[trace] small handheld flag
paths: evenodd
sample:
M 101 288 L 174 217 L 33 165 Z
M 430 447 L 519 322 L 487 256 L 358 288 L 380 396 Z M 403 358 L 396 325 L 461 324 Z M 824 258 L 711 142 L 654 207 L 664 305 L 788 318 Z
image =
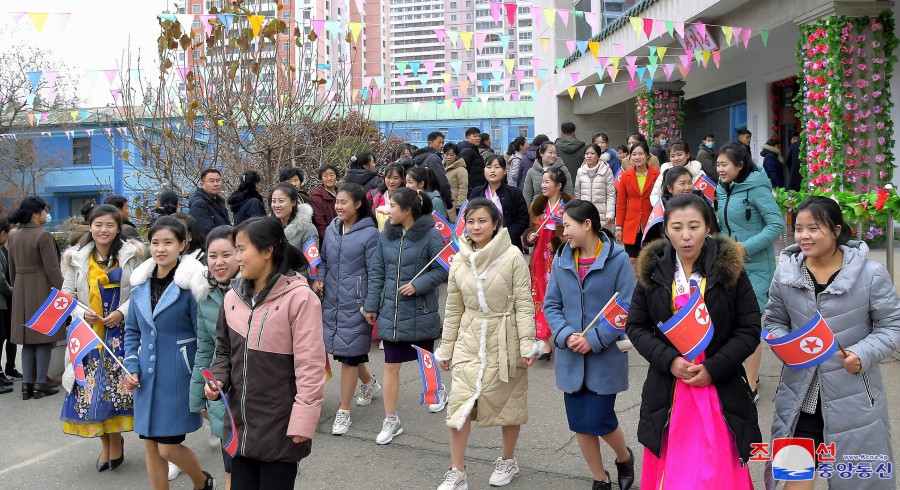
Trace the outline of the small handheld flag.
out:
M 440 233 L 445 243 L 445 244 L 452 239 L 454 232 L 454 228 L 449 222 L 449 220 L 437 212 L 432 212 L 435 220 L 435 227 Z
M 703 173 L 701 172 L 694 181 L 693 185 L 696 190 L 699 190 L 710 204 L 716 201 L 716 182 L 711 179 Z
M 451 265 L 455 257 L 459 250 L 459 247 L 453 242 L 448 243 L 437 257 L 437 261 L 444 269 L 449 271 Z
M 615 333 L 624 334 L 626 330 L 626 324 L 629 307 L 617 298 L 609 304 L 603 312 L 601 319 L 602 324 Z
M 648 230 L 657 225 L 663 223 L 664 219 L 664 215 L 665 209 L 662 200 L 660 199 L 653 208 L 649 216 L 646 224 L 644 228 L 644 235 L 646 235 Z
M 82 386 L 86 386 L 86 377 L 83 365 L 83 359 L 93 348 L 98 347 L 101 343 L 99 338 L 91 327 L 83 320 L 78 317 L 71 325 L 68 330 L 67 343 L 67 348 L 75 373 L 75 382 Z
M 465 234 L 465 213 L 468 205 L 468 201 L 465 201 L 460 207 L 458 213 L 456 222 L 454 228 L 454 235 L 456 240 L 460 240 Z
M 557 204 L 554 208 L 550 216 L 553 221 L 561 224 L 563 221 L 563 217 L 565 210 L 565 203 L 560 199 Z
M 659 321 L 658 327 L 687 360 L 693 360 L 707 347 L 714 333 L 714 329 L 709 312 L 699 288 L 695 281 L 691 281 L 691 287 L 692 293 L 686 304 L 674 315 L 664 323 Z
M 317 265 L 322 262 L 317 241 L 317 237 L 312 237 L 303 245 L 303 252 L 309 265 L 308 271 L 311 279 L 317 279 Z
M 227 442 L 223 445 L 223 449 L 233 458 L 236 457 L 238 448 L 238 441 L 237 430 L 233 415 L 228 402 L 226 394 L 220 390 L 220 398 L 224 404 L 226 412 L 230 421 L 230 436 Z M 217 387 L 219 386 L 217 381 L 208 368 L 202 368 L 202 374 L 207 382 L 212 382 Z
M 762 336 L 776 354 L 790 367 L 796 370 L 812 368 L 824 362 L 835 353 L 838 348 L 838 343 L 832 331 L 818 311 L 807 324 L 779 338 L 774 338 L 767 329 L 762 331 Z
M 417 346 L 413 345 L 416 350 L 418 358 L 420 370 L 422 375 L 423 389 L 424 389 L 421 400 L 421 404 L 435 404 L 439 402 L 437 392 L 441 389 L 442 385 L 437 364 L 432 353 Z
M 328 357 L 326 355 L 325 366 L 325 380 L 326 382 L 333 378 L 333 374 Z
M 25 325 L 25 326 L 45 335 L 51 336 L 56 333 L 74 309 L 77 303 L 72 297 L 52 287 L 51 293 L 42 305 Z

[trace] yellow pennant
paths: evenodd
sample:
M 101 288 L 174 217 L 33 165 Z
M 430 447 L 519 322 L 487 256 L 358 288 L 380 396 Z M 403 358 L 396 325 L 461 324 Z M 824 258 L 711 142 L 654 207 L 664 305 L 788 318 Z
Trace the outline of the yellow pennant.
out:
M 630 22 L 635 32 L 639 36 L 643 36 L 643 19 L 639 17 L 635 17 L 631 16 L 633 17 L 629 17 Z
M 573 86 L 574 87 L 568 87 L 568 89 L 567 90 L 570 96 L 570 99 L 574 99 L 574 94 L 575 94 L 577 89 Z
M 591 40 L 588 44 L 590 50 L 594 58 L 598 58 L 599 54 L 600 42 L 592 41 Z
M 666 53 L 668 49 L 668 47 L 657 47 L 657 53 L 660 60 L 664 58 Z
M 548 27 L 553 28 L 556 15 L 556 8 L 543 8 L 543 13 Z
M 29 12 L 27 15 L 33 24 L 37 32 L 41 33 L 49 14 L 48 12 Z
M 261 15 L 248 15 L 248 22 L 250 23 L 254 37 L 258 36 L 262 26 L 263 21 L 265 20 L 265 16 Z
M 707 66 L 711 55 L 711 51 L 709 50 L 703 50 L 702 52 L 703 66 Z
M 363 26 L 362 22 L 348 22 L 347 25 L 351 33 L 352 37 L 354 43 L 357 42 L 362 30 Z
M 615 70 L 617 71 L 619 66 L 620 58 L 618 57 L 611 57 L 610 56 L 609 61 Z
M 725 36 L 727 45 L 730 46 L 732 42 L 733 31 L 733 27 L 729 26 L 722 26 L 721 28 L 723 33 Z
M 450 83 L 452 78 L 452 74 L 450 72 L 446 72 L 442 74 L 442 78 L 444 81 L 444 82 L 449 84 Z
M 548 50 L 550 39 L 549 37 L 540 37 L 539 41 L 542 51 L 546 52 Z
M 515 66 L 515 60 L 513 59 L 505 59 L 504 62 L 505 65 L 509 74 L 512 74 Z
M 459 31 L 459 35 L 463 43 L 465 50 L 469 52 L 470 48 L 474 33 L 470 31 Z

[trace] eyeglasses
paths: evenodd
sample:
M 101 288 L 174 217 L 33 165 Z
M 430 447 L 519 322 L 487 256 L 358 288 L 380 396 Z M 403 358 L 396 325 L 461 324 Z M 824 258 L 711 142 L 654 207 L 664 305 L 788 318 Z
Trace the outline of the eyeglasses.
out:
M 207 179 L 205 182 L 212 184 L 220 184 L 222 183 L 222 179 Z

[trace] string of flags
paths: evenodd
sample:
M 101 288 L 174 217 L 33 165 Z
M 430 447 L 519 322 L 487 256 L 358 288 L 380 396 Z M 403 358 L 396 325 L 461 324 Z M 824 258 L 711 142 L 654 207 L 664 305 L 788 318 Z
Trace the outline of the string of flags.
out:
M 18 25 L 24 18 L 28 19 L 38 33 L 42 33 L 45 27 L 49 24 L 56 27 L 57 32 L 63 32 L 67 26 L 71 16 L 71 12 L 7 12 L 14 25 Z
M 101 135 L 105 133 L 107 137 L 113 137 L 113 132 L 126 137 L 128 133 L 127 127 L 107 127 L 105 128 L 94 128 L 73 130 L 51 131 L 15 133 L 6 133 L 0 134 L 0 138 L 14 140 L 18 141 L 19 138 L 30 138 L 38 136 L 41 137 L 51 137 L 63 135 L 69 139 L 77 137 L 92 137 L 96 134 Z

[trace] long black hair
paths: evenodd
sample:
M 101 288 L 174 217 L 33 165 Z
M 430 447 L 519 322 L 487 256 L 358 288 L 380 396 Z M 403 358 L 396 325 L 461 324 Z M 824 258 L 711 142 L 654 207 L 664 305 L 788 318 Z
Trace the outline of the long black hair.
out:
M 433 212 L 432 198 L 422 191 L 410 189 L 406 187 L 399 187 L 391 197 L 392 201 L 403 209 L 411 209 L 414 220 L 418 220 L 422 216 Z
M 356 223 L 367 217 L 372 219 L 373 223 L 377 223 L 376 217 L 366 196 L 365 190 L 361 185 L 354 183 L 344 183 L 339 186 L 337 190 L 337 194 L 344 193 L 348 194 L 354 203 L 360 203 L 360 204 L 356 211 Z
M 198 221 L 188 214 L 179 213 L 175 215 L 179 220 L 183 222 L 187 231 L 190 236 L 190 240 L 188 244 L 188 248 L 185 252 L 185 254 L 190 254 L 197 250 L 205 251 L 206 247 L 206 238 L 203 234 Z
M 274 217 L 274 212 L 271 212 L 271 206 L 272 197 L 275 191 L 282 191 L 292 202 L 292 209 L 288 221 L 288 225 L 294 220 L 298 212 L 298 208 L 300 204 L 299 192 L 293 185 L 288 182 L 281 182 L 272 186 L 269 196 L 268 204 L 271 213 L 270 216 Z
M 273 273 L 266 279 L 267 283 L 278 275 L 284 275 L 291 271 L 302 271 L 308 264 L 302 253 L 288 242 L 281 223 L 276 217 L 260 217 L 247 220 L 235 227 L 231 238 L 234 242 L 239 233 L 243 233 L 255 248 L 260 251 L 272 248 Z
M 749 153 L 743 143 L 737 142 L 731 142 L 720 148 L 716 155 L 716 158 L 723 155 L 736 166 L 739 167 L 739 172 L 734 182 L 739 183 L 743 182 L 752 172 L 758 170 L 755 164 L 752 160 Z
M 28 196 L 20 204 L 18 208 L 9 213 L 7 217 L 8 221 L 13 224 L 23 225 L 31 222 L 34 215 L 39 215 L 41 212 L 49 209 L 49 204 L 41 198 L 37 196 Z
M 370 152 L 362 152 L 350 157 L 349 164 L 349 168 L 358 169 L 363 169 L 370 163 L 374 162 L 374 155 Z
M 208 248 L 215 240 L 225 239 L 229 241 L 233 247 L 234 243 L 233 234 L 234 236 L 234 228 L 230 225 L 221 225 L 213 228 L 206 237 L 206 247 L 205 252 L 208 256 L 209 251 Z M 215 277 L 209 273 L 208 267 L 204 274 L 208 282 L 211 287 L 219 287 L 219 284 Z
M 575 221 L 582 224 L 590 220 L 592 231 L 599 237 L 605 232 L 599 212 L 596 206 L 590 201 L 578 199 L 572 199 L 565 205 L 565 214 Z
M 108 204 L 104 204 L 93 207 L 86 221 L 89 227 L 95 219 L 106 216 L 112 216 L 117 225 L 117 232 L 110 246 L 108 257 L 117 257 L 120 250 L 124 242 L 122 235 L 122 226 L 123 224 L 120 212 L 115 206 Z M 92 233 L 88 233 L 87 237 L 87 241 L 84 246 L 94 242 Z
M 396 163 L 390 163 L 386 168 L 384 172 L 383 182 L 379 188 L 379 191 L 383 194 L 387 192 L 387 187 L 386 180 L 391 172 L 398 172 L 401 182 L 400 187 L 402 188 L 405 184 L 404 180 L 406 176 L 406 168 L 402 164 Z
M 157 195 L 158 206 L 157 209 L 164 215 L 170 215 L 174 214 L 178 211 L 179 203 L 179 195 L 173 190 L 167 189 Z
M 432 192 L 439 189 L 439 183 L 437 177 L 431 169 L 427 167 L 414 167 L 409 168 L 407 171 L 407 176 L 412 178 L 417 183 L 423 183 L 425 192 Z
M 154 235 L 159 231 L 166 229 L 172 232 L 178 241 L 182 242 L 186 241 L 187 230 L 183 222 L 174 216 L 162 216 L 151 226 L 148 232 L 148 241 L 152 241 Z
M 663 183 L 661 195 L 668 198 L 673 194 L 669 191 L 669 187 L 673 186 L 676 181 L 682 176 L 686 174 L 688 175 L 692 175 L 689 169 L 685 166 L 674 166 L 665 170 L 662 175 Z
M 261 181 L 261 176 L 256 170 L 248 170 L 243 173 L 241 180 L 235 192 L 229 197 L 228 202 L 231 205 L 238 204 L 249 198 L 256 197 L 263 200 L 258 191 L 258 185 Z

